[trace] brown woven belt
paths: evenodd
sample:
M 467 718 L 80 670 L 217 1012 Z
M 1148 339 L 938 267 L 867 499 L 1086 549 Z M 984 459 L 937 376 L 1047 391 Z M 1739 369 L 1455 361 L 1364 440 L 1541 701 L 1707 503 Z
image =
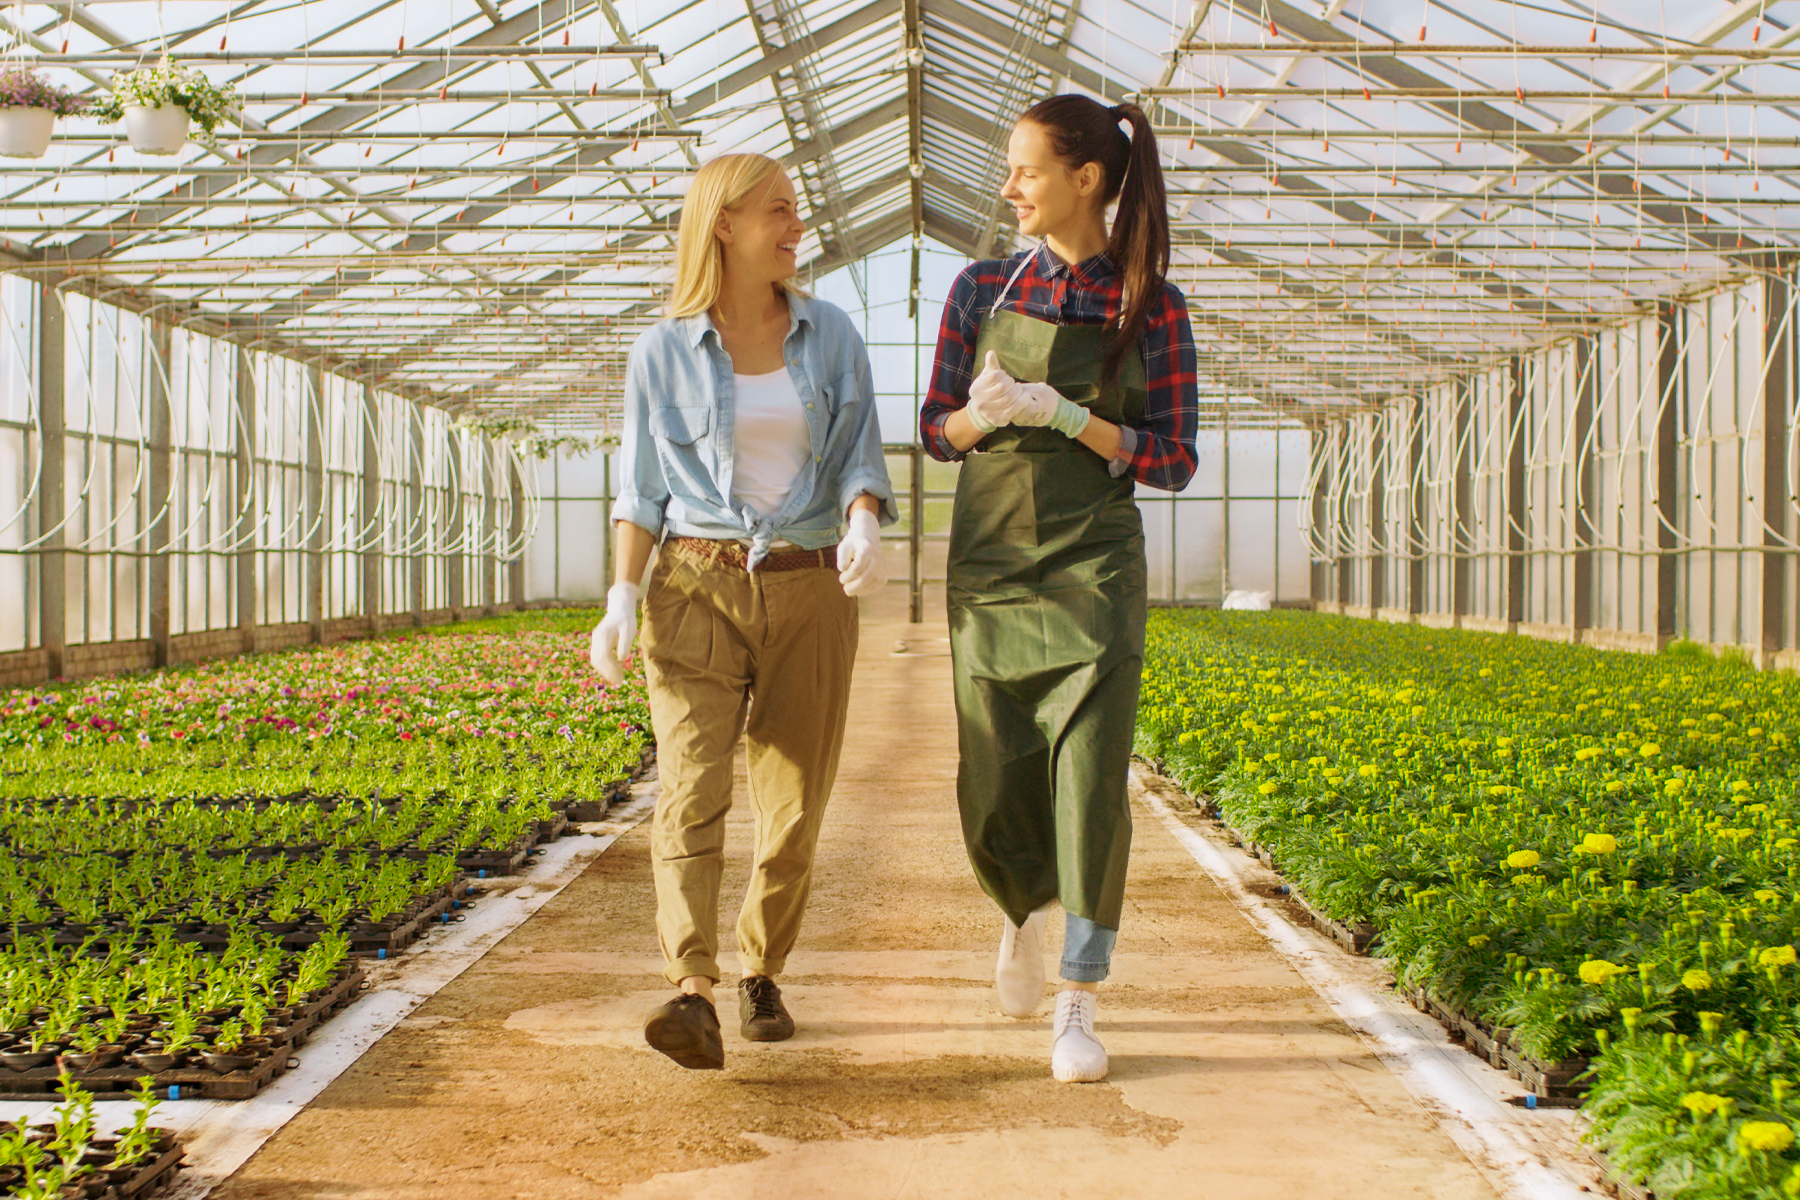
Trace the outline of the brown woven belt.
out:
M 743 570 L 748 566 L 748 547 L 739 542 L 688 537 L 670 537 L 665 545 L 708 564 Z M 804 569 L 835 568 L 837 546 L 816 550 L 779 550 L 768 553 L 757 566 L 758 572 L 780 572 Z

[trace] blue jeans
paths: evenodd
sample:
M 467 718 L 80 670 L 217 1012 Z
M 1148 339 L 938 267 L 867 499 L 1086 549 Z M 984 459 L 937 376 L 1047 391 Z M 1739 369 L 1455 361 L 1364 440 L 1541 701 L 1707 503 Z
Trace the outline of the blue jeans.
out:
M 1106 979 L 1110 970 L 1110 962 L 1118 931 L 1099 926 L 1087 919 L 1065 912 L 1065 938 L 1060 970 L 1061 978 L 1073 982 L 1096 983 Z

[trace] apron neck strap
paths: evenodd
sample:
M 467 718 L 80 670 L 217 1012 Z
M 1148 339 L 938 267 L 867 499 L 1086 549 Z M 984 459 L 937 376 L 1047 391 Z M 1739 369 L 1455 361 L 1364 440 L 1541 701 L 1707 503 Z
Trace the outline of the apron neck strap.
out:
M 1040 242 L 1031 252 L 1026 255 L 992 303 L 988 311 L 988 317 L 996 316 L 1002 302 L 1024 272 L 1035 260 L 1044 243 Z

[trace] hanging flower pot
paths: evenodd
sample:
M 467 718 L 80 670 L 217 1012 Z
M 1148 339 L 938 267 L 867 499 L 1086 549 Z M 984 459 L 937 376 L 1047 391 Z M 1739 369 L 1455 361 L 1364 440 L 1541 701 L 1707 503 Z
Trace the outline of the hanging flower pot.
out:
M 152 155 L 172 155 L 180 151 L 189 140 L 191 118 L 186 109 L 173 104 L 156 106 L 130 105 L 123 107 L 123 120 L 128 141 L 133 148 L 141 153 Z
M 142 154 L 172 155 L 186 145 L 194 126 L 199 126 L 199 139 L 210 144 L 217 127 L 234 114 L 235 96 L 231 88 L 215 86 L 196 69 L 179 66 L 165 59 L 159 66 L 130 71 L 111 80 L 111 96 L 95 106 L 96 115 L 105 123 L 124 121 L 129 143 Z
M 48 109 L 31 107 L 8 107 L 0 110 L 0 155 L 11 158 L 40 159 L 48 149 L 55 127 L 55 114 Z
M 68 89 L 51 84 L 30 68 L 16 66 L 0 71 L 0 156 L 19 158 L 40 158 L 46 152 L 53 134 L 56 116 L 74 115 L 86 109 L 87 99 Z

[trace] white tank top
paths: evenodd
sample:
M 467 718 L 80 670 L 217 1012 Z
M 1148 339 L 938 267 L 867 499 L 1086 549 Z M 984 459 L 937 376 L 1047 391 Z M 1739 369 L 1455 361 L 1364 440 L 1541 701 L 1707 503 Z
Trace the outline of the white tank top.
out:
M 786 368 L 762 375 L 734 374 L 735 409 L 733 498 L 739 503 L 749 506 L 761 517 L 771 517 L 782 508 L 810 457 L 811 443 L 803 403 Z

